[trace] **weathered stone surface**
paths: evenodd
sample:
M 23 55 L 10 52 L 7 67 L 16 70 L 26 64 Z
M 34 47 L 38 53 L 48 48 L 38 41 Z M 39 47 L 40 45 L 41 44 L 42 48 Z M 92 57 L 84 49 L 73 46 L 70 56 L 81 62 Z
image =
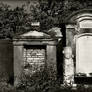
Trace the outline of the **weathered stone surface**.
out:
M 18 84 L 20 79 L 19 78 L 21 75 L 23 62 L 23 57 L 22 59 L 23 55 L 23 46 L 14 46 L 14 85 L 17 85 Z
M 66 85 L 70 85 L 74 83 L 74 65 L 72 57 L 72 48 L 70 47 L 65 47 L 64 52 L 63 50 L 64 56 L 64 84 Z
M 54 75 L 52 75 L 56 77 L 57 73 L 57 64 L 56 60 L 57 62 L 56 57 L 56 46 L 51 45 L 47 45 L 47 61 L 46 59 L 47 68 L 53 67 L 52 68 L 54 72 Z M 50 72 L 49 70 L 48 73 Z
M 74 83 L 74 67 L 73 60 L 71 59 L 65 59 L 64 62 L 64 71 L 65 69 L 64 74 L 64 83 L 69 84 L 70 84 L 70 85 Z
M 39 70 L 43 67 L 44 67 L 46 57 L 45 56 L 46 52 L 45 54 L 45 49 L 44 48 L 40 49 L 41 48 L 35 48 L 35 49 L 30 46 L 30 48 L 24 48 L 24 66 L 26 67 L 25 69 L 24 67 L 25 73 L 27 69 L 27 73 L 29 70 L 32 74 L 38 70 Z M 29 65 L 27 68 L 28 63 Z M 36 47 L 36 46 L 35 45 L 35 47 Z M 31 69 L 30 70 L 30 68 L 31 68 Z

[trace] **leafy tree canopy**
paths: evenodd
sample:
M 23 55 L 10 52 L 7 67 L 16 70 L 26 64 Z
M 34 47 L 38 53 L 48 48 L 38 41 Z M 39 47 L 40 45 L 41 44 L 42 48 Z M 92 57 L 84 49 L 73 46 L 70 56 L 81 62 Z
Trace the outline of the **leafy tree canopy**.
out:
M 78 10 L 87 8 L 91 8 L 92 6 L 92 1 L 90 0 L 38 0 L 39 3 L 36 5 L 40 7 L 39 8 L 37 7 L 36 9 L 36 6 L 34 10 L 33 8 L 35 19 L 36 20 L 40 21 L 41 25 L 41 29 L 44 30 L 48 30 L 48 29 L 61 23 L 64 23 L 66 18 L 72 13 L 77 11 Z M 36 12 L 36 10 L 38 11 L 40 12 Z
M 0 37 L 3 38 L 12 38 L 12 37 L 21 33 L 23 33 L 31 30 L 32 26 L 31 28 L 31 22 L 35 21 L 39 21 L 40 23 L 40 28 L 41 30 L 39 31 L 44 31 L 45 29 L 45 31 L 51 28 L 56 26 L 61 23 L 64 23 L 65 19 L 72 13 L 78 10 L 86 8 L 91 8 L 92 6 L 92 1 L 90 0 L 32 0 L 34 1 L 28 0 L 26 4 L 21 7 L 22 8 L 17 7 L 13 10 L 8 7 L 11 7 L 5 4 L 1 3 L 0 4 Z

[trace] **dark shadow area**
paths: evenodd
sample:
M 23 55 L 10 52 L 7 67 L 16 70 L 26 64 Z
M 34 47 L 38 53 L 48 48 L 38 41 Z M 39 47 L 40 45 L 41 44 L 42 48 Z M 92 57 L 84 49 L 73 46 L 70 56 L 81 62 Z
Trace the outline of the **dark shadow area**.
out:
M 24 45 L 24 48 L 29 49 L 46 49 L 46 45 Z
M 13 85 L 14 79 L 14 70 L 13 57 L 13 44 L 12 40 L 7 40 L 9 39 L 4 40 L 6 39 L 1 39 L 0 42 L 0 81 L 4 80 L 3 81 L 5 80 L 7 82 Z
M 75 82 L 75 83 L 80 84 L 88 84 L 92 85 L 92 77 L 76 77 L 74 78 Z
M 14 75 L 10 76 L 8 81 L 6 82 L 12 85 L 14 85 L 14 76 L 12 76 Z
M 58 43 L 57 48 L 57 67 L 58 73 L 58 77 L 61 81 L 62 84 L 63 82 L 63 52 L 62 54 L 63 49 L 66 45 L 66 31 L 65 24 L 60 24 L 59 27 L 61 28 L 62 36 L 63 34 L 62 40 Z

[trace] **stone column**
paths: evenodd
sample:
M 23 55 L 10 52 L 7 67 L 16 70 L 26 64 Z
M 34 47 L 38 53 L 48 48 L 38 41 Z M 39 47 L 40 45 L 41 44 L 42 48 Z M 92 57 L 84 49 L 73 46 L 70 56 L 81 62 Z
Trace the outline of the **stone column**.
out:
M 54 76 L 56 78 L 56 75 L 57 75 L 57 63 L 56 63 L 56 45 L 47 45 L 47 60 L 46 61 L 47 68 L 51 69 L 51 71 L 48 71 L 48 73 L 53 72 L 53 75 L 50 76 Z M 54 72 L 53 71 L 54 71 Z
M 68 85 L 69 86 L 73 84 L 74 82 L 74 65 L 73 61 L 72 48 L 70 47 L 65 47 L 63 52 L 64 56 L 64 68 L 63 66 L 64 70 L 64 75 L 63 73 L 64 77 L 64 82 L 63 80 L 64 85 Z
M 19 78 L 21 74 L 22 70 L 23 56 L 23 46 L 21 45 L 14 45 L 14 86 L 17 86 L 18 82 L 19 84 L 20 79 Z

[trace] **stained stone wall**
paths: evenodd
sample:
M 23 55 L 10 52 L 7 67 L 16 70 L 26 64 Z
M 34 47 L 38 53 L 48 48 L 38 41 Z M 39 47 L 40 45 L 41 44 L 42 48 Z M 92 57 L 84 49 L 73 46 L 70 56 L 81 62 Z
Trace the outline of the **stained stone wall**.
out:
M 2 40 L 4 39 L 0 40 L 0 81 L 3 79 L 7 80 L 5 81 L 8 82 L 13 83 L 13 45 L 11 40 L 4 40 L 6 39 Z

